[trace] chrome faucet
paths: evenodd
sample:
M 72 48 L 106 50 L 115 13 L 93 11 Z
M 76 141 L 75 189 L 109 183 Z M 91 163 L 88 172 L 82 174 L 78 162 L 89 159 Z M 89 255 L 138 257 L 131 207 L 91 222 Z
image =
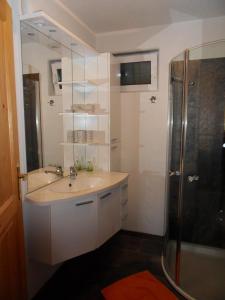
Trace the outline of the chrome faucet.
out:
M 63 177 L 63 170 L 61 166 L 57 166 L 55 171 L 49 170 L 45 170 L 45 172 L 46 174 L 51 173 L 55 174 L 61 177 Z
M 71 166 L 70 168 L 69 177 L 72 179 L 76 179 L 77 175 L 77 171 L 75 166 Z

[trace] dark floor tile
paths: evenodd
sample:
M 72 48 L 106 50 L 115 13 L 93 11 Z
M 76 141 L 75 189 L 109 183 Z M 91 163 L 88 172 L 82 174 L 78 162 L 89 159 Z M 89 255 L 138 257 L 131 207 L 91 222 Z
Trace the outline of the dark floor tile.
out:
M 140 248 L 141 252 L 150 254 L 151 255 L 161 255 L 163 247 L 163 243 L 162 238 L 155 238 L 151 239 L 142 239 L 141 243 L 141 247 Z
M 140 236 L 129 234 L 130 233 L 126 234 L 124 233 L 126 232 L 122 231 L 121 234 L 117 234 L 111 239 L 110 240 L 108 245 L 108 243 L 107 242 L 105 246 L 107 247 L 109 245 L 112 247 L 121 249 L 128 250 L 140 251 L 141 247 L 142 239 Z
M 160 237 L 143 234 L 124 231 L 121 231 L 113 237 L 101 247 L 95 251 L 70 260 L 64 263 L 54 275 L 39 292 L 33 300 L 47 300 L 51 299 L 74 300 L 103 300 L 101 289 L 111 284 L 116 281 L 132 274 L 146 270 L 150 271 L 154 275 L 169 288 L 172 289 L 165 277 L 161 266 L 162 238 Z M 184 299 L 180 295 L 178 299 Z

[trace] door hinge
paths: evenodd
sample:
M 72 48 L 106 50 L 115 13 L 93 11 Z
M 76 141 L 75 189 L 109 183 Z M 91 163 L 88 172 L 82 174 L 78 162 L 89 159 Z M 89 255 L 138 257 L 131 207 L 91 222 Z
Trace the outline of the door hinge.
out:
M 27 181 L 28 175 L 27 173 L 22 173 L 20 172 L 20 168 L 21 167 L 17 166 L 17 175 L 19 180 Z

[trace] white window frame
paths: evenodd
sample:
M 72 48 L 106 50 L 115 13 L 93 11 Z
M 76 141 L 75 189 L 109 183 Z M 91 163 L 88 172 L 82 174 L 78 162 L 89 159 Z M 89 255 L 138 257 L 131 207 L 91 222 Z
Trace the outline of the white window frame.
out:
M 134 92 L 153 91 L 157 91 L 158 89 L 158 56 L 159 52 L 158 50 L 146 53 L 129 54 L 125 55 L 119 55 L 118 54 L 117 59 L 119 63 L 128 63 L 146 61 L 151 61 L 151 84 L 135 85 L 121 85 L 120 88 L 121 92 Z

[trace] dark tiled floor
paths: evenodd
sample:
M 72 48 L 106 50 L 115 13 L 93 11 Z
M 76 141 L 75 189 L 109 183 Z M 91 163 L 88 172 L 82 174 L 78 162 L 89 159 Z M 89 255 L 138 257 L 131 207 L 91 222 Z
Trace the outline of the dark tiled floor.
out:
M 158 278 L 163 283 L 167 286 L 172 289 L 168 283 L 162 271 L 160 259 L 162 247 L 162 238 L 156 236 L 152 236 L 124 231 L 120 231 L 105 244 L 97 250 L 88 254 L 70 260 L 63 264 L 60 268 L 41 290 L 33 300 L 48 300 L 52 299 L 75 300 L 103 300 L 101 293 L 102 288 L 124 277 L 144 270 L 148 270 Z M 178 296 L 179 300 L 185 298 Z

